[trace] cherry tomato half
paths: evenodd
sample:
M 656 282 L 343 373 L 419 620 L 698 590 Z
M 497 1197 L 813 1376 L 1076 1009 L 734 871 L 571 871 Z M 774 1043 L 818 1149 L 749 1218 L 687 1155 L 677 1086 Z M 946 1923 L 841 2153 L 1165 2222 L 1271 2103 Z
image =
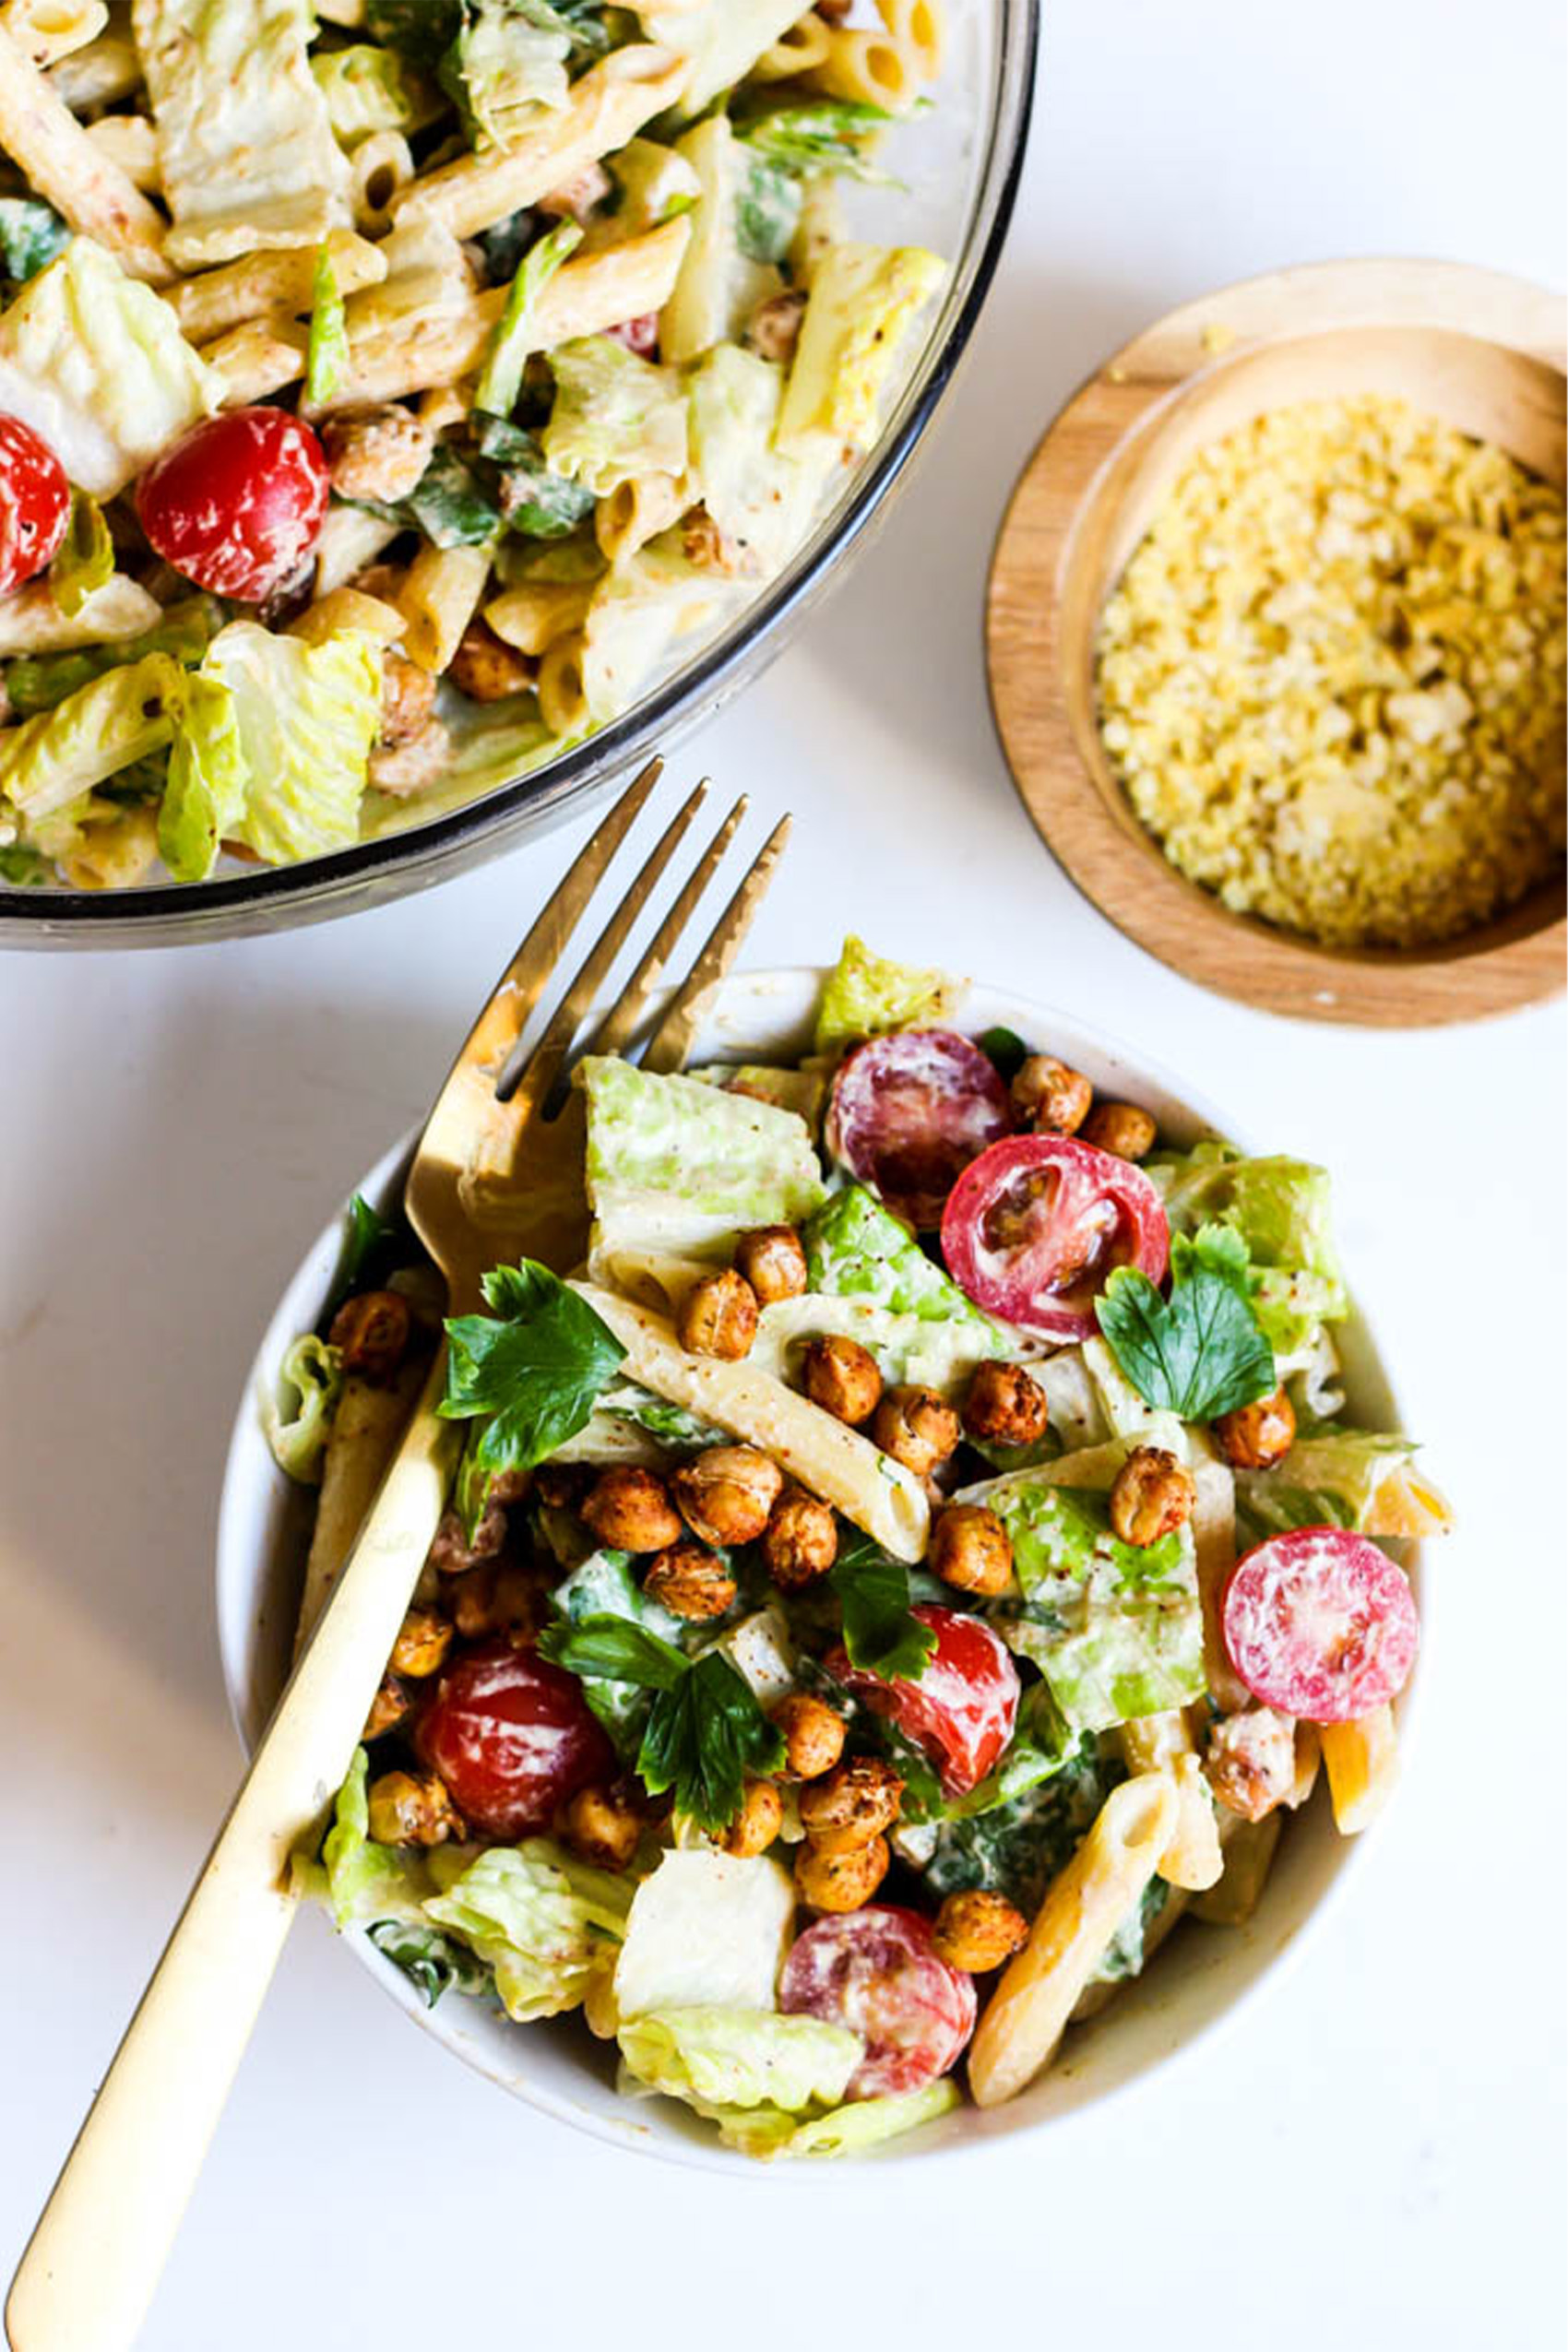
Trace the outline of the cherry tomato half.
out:
M 941 1225 L 942 1250 L 948 1268 L 964 1291 L 981 1308 L 1025 1328 L 1065 1342 L 1087 1337 L 1096 1330 L 1091 1303 L 1115 1268 L 1130 1264 L 1158 1284 L 1169 1264 L 1169 1228 L 1158 1191 L 1146 1175 L 1129 1162 L 1072 1138 L 1031 1134 L 996 1142 L 968 1167 L 953 1189 Z
M 920 1914 L 901 1907 L 870 1906 L 849 1914 L 825 1917 L 804 1931 L 790 1949 L 780 1978 L 779 2005 L 786 2013 L 807 2014 L 844 2025 L 862 2036 L 866 2053 L 848 2088 L 851 2099 L 916 2091 L 950 2070 L 971 2036 L 978 2001 L 972 1978 L 943 1960 L 933 1949 L 930 1926 Z
M 14 416 L 0 415 L 0 593 L 8 593 L 40 573 L 49 563 L 64 539 L 70 515 L 71 491 L 65 470 L 48 445 L 27 424 Z
M 315 543 L 328 500 L 328 468 L 319 439 L 309 424 L 276 407 L 255 407 L 229 411 L 199 423 L 157 458 L 137 485 L 135 503 L 143 528 L 155 552 L 184 576 L 212 593 L 260 604 L 296 573 Z
M 920 1604 L 911 1613 L 937 1635 L 937 1646 L 919 1681 L 898 1679 L 890 1681 L 852 1668 L 841 1647 L 828 1654 L 827 1667 L 865 1705 L 894 1721 L 939 1766 L 944 1792 L 951 1799 L 968 1793 L 995 1764 L 1012 1735 L 1021 1687 L 1013 1657 L 1000 1638 L 980 1618 L 936 1604 Z
M 889 1207 L 921 1229 L 935 1229 L 955 1181 L 986 1146 L 1008 1133 L 1012 1122 L 1007 1091 L 995 1067 L 979 1047 L 953 1032 L 932 1029 L 900 1032 L 871 1039 L 848 1054 L 834 1078 L 825 1130 L 830 1152 L 856 1177 L 874 1187 Z
M 1295 1529 L 1259 1543 L 1236 1563 L 1225 1590 L 1222 1619 L 1224 1645 L 1239 1677 L 1259 1701 L 1282 1712 L 1319 1722 L 1354 1721 L 1392 1698 L 1408 1680 L 1419 1647 L 1419 1621 L 1408 1579 L 1380 1549 L 1366 1538 L 1335 1526 Z
M 585 1786 L 612 1777 L 616 1767 L 609 1743 L 573 1675 L 502 1638 L 466 1652 L 445 1668 L 415 1728 L 415 1745 L 423 1762 L 441 1776 L 458 1811 L 469 1823 L 494 1837 L 512 1839 L 547 1829 L 558 1806 Z

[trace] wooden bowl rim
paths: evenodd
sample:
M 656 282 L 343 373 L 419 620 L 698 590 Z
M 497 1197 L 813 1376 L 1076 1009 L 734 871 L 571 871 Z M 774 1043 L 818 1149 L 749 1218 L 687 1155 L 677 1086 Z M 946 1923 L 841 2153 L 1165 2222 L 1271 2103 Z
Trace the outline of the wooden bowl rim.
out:
M 1278 1015 L 1368 1026 L 1420 1027 L 1497 1015 L 1558 993 L 1563 987 L 1568 923 L 1562 884 L 1549 882 L 1479 932 L 1434 948 L 1342 950 L 1295 938 L 1256 918 L 1234 912 L 1177 872 L 1127 806 L 1114 810 L 1084 755 L 1063 690 L 1057 623 L 1080 524 L 1113 460 L 1170 416 L 1194 391 L 1265 349 L 1355 328 L 1421 329 L 1453 334 L 1526 356 L 1561 375 L 1568 363 L 1568 309 L 1561 297 L 1523 279 L 1458 262 L 1372 259 L 1303 264 L 1239 281 L 1178 305 L 1118 349 L 1075 392 L 1048 426 L 1017 481 L 998 530 L 986 594 L 987 674 L 992 714 L 1016 787 L 1037 829 L 1075 884 L 1126 936 L 1196 983 Z M 1116 424 L 1078 434 L 1086 411 L 1111 399 Z M 1015 659 L 1026 636 L 1039 658 Z

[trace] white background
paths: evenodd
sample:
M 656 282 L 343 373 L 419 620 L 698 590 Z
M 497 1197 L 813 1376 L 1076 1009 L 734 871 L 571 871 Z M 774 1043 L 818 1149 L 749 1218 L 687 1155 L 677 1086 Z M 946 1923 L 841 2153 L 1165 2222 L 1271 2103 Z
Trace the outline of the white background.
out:
M 1562 14 L 1554 0 L 1049 0 L 1039 106 L 1010 246 L 959 387 L 886 531 L 793 650 L 680 762 L 753 794 L 755 827 L 790 806 L 799 833 L 750 950 L 757 963 L 828 959 L 844 929 L 1071 1006 L 1182 1070 L 1255 1134 L 1334 1164 L 1344 1245 L 1420 1433 L 1466 1522 L 1442 1552 L 1421 1743 L 1375 1857 L 1324 1942 L 1209 2052 L 1096 2120 L 943 2168 L 732 2183 L 620 2157 L 511 2103 L 412 2030 L 312 1917 L 294 1934 L 144 2339 L 160 2352 L 355 2352 L 381 2343 L 823 2343 L 917 2324 L 932 2339 L 1121 2341 L 1158 2326 L 1194 2345 L 1239 2328 L 1282 2351 L 1370 2343 L 1526 2352 L 1561 2341 L 1562 2097 L 1558 1894 L 1538 1842 L 1559 1771 L 1562 1699 L 1562 1008 L 1408 1038 L 1269 1021 L 1173 979 L 1080 902 L 1035 841 L 997 754 L 983 694 L 979 612 L 991 539 L 1007 487 L 1050 413 L 1106 351 L 1174 303 L 1274 264 L 1364 252 L 1463 257 L 1562 283 Z M 576 831 L 392 910 L 270 940 L 134 957 L 0 958 L 5 1065 L 1 1099 L 0 1804 L 6 1851 L 0 1953 L 0 2275 L 11 2265 L 228 1798 L 238 1758 L 220 1691 L 210 1589 L 213 1519 L 226 1429 L 256 1335 L 299 1252 L 362 1169 L 425 1102 L 471 1010 L 576 843 Z

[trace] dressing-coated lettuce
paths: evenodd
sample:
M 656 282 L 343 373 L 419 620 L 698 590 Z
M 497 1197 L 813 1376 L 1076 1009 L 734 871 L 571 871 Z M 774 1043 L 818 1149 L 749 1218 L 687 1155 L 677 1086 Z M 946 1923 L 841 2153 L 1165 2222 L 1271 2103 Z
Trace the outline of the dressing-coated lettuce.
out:
M 857 935 L 846 937 L 837 964 L 826 983 L 816 1020 L 815 1045 L 818 1053 L 836 1051 L 871 1037 L 901 1028 L 940 1026 L 952 1017 L 968 985 L 937 969 L 921 969 L 874 956 Z
M 1008 1352 L 1008 1341 L 1001 1327 L 975 1305 L 865 1186 L 852 1183 L 829 1197 L 813 1217 L 803 1234 L 812 1290 L 872 1301 L 898 1315 L 968 1329 L 992 1355 Z
M 360 43 L 312 55 L 311 71 L 325 101 L 332 130 L 345 148 L 378 132 L 413 133 L 444 112 L 443 97 L 407 62 L 392 49 L 376 43 Z
M 814 446 L 804 457 L 787 455 L 773 447 L 773 434 L 782 395 L 783 374 L 778 365 L 727 341 L 709 350 L 693 368 L 688 384 L 692 462 L 706 508 L 744 574 L 769 577 L 780 568 L 806 533 L 817 510 L 826 473 L 837 460 L 830 443 Z
M 846 243 L 830 246 L 816 268 L 791 366 L 778 430 L 778 445 L 788 449 L 813 434 L 827 434 L 840 446 L 863 455 L 876 436 L 882 401 L 909 327 L 946 279 L 945 265 L 926 250 Z
M 508 2015 L 522 2023 L 577 2007 L 613 1966 L 634 1893 L 631 1880 L 585 1865 L 547 1837 L 483 1852 L 423 1906 L 425 1918 L 461 1940 L 493 1973 L 496 1990 Z
M 537 108 L 561 108 L 568 97 L 567 62 L 572 45 L 569 31 L 532 20 L 532 12 L 507 0 L 468 0 L 457 34 L 440 65 L 441 80 L 459 107 L 472 145 L 479 150 L 509 147 L 539 120 Z
M 1416 1444 L 1399 1435 L 1325 1428 L 1299 1438 L 1281 1462 L 1267 1471 L 1239 1471 L 1236 1476 L 1237 1507 L 1257 1532 L 1277 1532 L 1301 1526 L 1339 1525 L 1373 1537 L 1419 1538 L 1444 1532 L 1452 1523 L 1452 1512 L 1441 1491 L 1415 1470 Z
M 658 2093 L 691 2101 L 749 2108 L 768 2105 L 795 2116 L 814 2103 L 840 2100 L 865 2051 L 861 2037 L 847 2028 L 814 2017 L 707 2005 L 644 2013 L 621 2025 L 618 2040 L 627 2069 L 639 2084 Z
M 321 1846 L 319 1860 L 299 1850 L 292 1859 L 291 1883 L 295 1895 L 321 1899 L 331 1912 L 339 1930 L 391 1919 L 415 1926 L 422 1924 L 422 1902 L 434 1889 L 423 1855 L 417 1850 L 386 1847 L 369 1838 L 367 1752 L 361 1746 L 337 1795 L 332 1821 Z
M 181 666 L 165 653 L 150 653 L 137 662 L 113 668 L 0 737 L 0 804 L 8 802 L 31 826 L 65 808 L 98 785 L 170 742 L 185 677 Z
M 262 1402 L 264 1430 L 274 1459 L 289 1478 L 304 1484 L 319 1484 L 327 1440 L 342 1382 L 341 1352 L 312 1332 L 297 1337 L 283 1356 L 273 1393 L 264 1395 Z
M 1324 1169 L 1282 1155 L 1248 1158 L 1218 1140 L 1205 1140 L 1187 1154 L 1150 1160 L 1146 1171 L 1161 1190 L 1172 1233 L 1192 1234 L 1206 1224 L 1221 1224 L 1240 1233 L 1248 1250 L 1255 1314 L 1277 1358 L 1294 1360 L 1309 1343 L 1316 1324 L 1346 1315 L 1348 1304 L 1332 1228 L 1330 1177 Z
M 560 344 L 548 354 L 557 390 L 541 445 L 552 470 L 603 497 L 623 482 L 651 472 L 680 476 L 687 465 L 687 410 L 680 382 L 673 370 L 643 359 L 610 337 L 597 334 Z

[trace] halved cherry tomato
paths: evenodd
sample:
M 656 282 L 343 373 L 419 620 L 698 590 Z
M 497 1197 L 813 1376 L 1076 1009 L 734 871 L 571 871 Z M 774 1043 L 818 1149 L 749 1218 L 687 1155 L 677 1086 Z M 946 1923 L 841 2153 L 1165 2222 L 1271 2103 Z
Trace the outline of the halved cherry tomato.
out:
M 1224 1645 L 1240 1679 L 1260 1702 L 1288 1714 L 1319 1722 L 1354 1721 L 1391 1699 L 1408 1680 L 1419 1647 L 1419 1621 L 1408 1578 L 1373 1542 L 1336 1526 L 1293 1529 L 1258 1544 L 1238 1562 L 1226 1586 L 1222 1615 Z
M 212 593 L 260 604 L 292 577 L 314 548 L 328 502 L 329 475 L 321 443 L 310 425 L 279 408 L 259 407 L 231 410 L 199 423 L 153 462 L 135 493 L 137 514 L 153 550 L 182 575 Z
M 972 1978 L 943 1960 L 933 1949 L 930 1926 L 920 1914 L 901 1907 L 870 1906 L 849 1914 L 825 1917 L 805 1930 L 790 1949 L 780 1978 L 779 2005 L 786 2013 L 807 2014 L 847 2026 L 862 2037 L 866 2053 L 848 2088 L 852 2099 L 918 2090 L 950 2070 L 972 2035 L 978 2003 Z
M 1158 1191 L 1146 1174 L 1130 1162 L 1069 1137 L 1031 1135 L 1008 1138 L 983 1151 L 955 1184 L 942 1221 L 942 1253 L 955 1279 L 978 1306 L 1020 1326 L 1066 1342 L 1091 1336 L 1096 1328 L 1091 1303 L 1116 1267 L 1128 1264 L 1159 1283 L 1169 1264 L 1169 1228 Z
M 11 415 L 0 415 L 0 593 L 7 593 L 32 578 L 49 564 L 65 536 L 71 507 L 71 489 L 65 470 L 50 447 L 27 423 Z
M 955 1182 L 976 1157 L 1011 1127 L 1008 1094 L 996 1068 L 978 1046 L 953 1032 L 932 1029 L 905 1031 L 873 1039 L 849 1053 L 834 1078 L 825 1130 L 829 1150 L 856 1177 L 874 1187 L 889 1207 L 921 1229 L 934 1229 Z
M 616 1765 L 608 1740 L 574 1676 L 502 1638 L 468 1651 L 447 1666 L 415 1727 L 414 1743 L 423 1762 L 441 1776 L 458 1811 L 471 1825 L 497 1838 L 515 1838 L 547 1829 L 557 1808 L 582 1788 L 612 1777 Z
M 892 1720 L 929 1755 L 941 1771 L 943 1791 L 950 1798 L 967 1794 L 993 1767 L 1012 1735 L 1021 1686 L 1012 1655 L 990 1627 L 972 1615 L 934 1604 L 920 1604 L 910 1613 L 937 1635 L 937 1645 L 920 1681 L 887 1680 L 853 1669 L 841 1646 L 829 1653 L 826 1666 L 865 1705 Z
M 641 315 L 603 330 L 612 339 L 638 356 L 650 357 L 657 351 L 659 338 L 659 314 L 655 312 Z

